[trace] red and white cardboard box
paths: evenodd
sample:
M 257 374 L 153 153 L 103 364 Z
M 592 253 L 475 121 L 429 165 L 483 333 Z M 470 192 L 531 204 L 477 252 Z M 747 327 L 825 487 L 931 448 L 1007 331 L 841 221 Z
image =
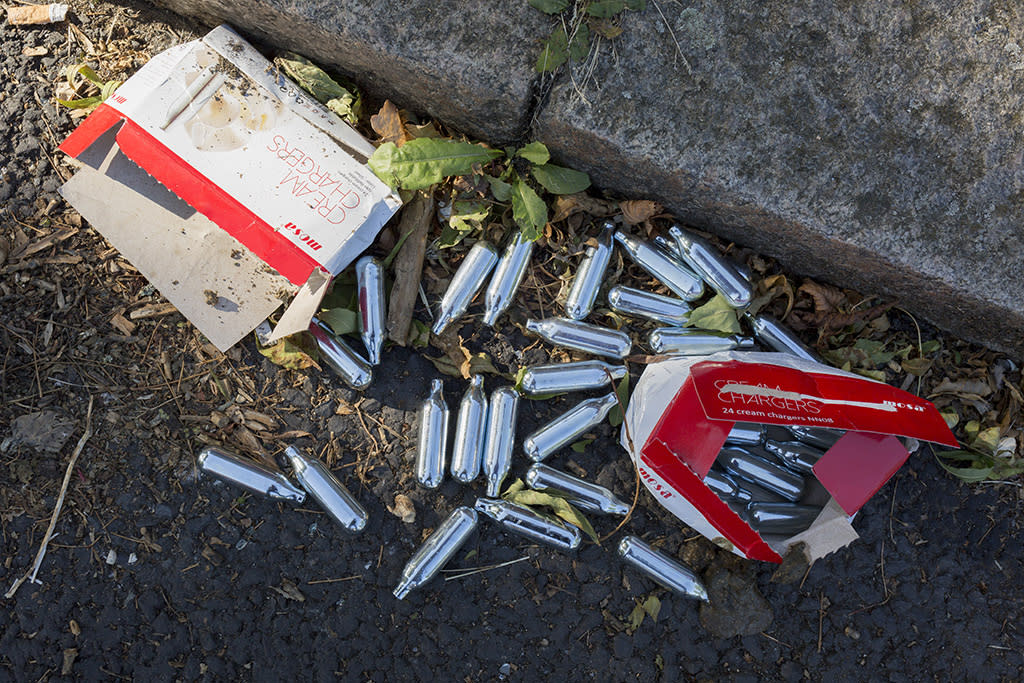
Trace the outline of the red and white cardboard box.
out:
M 802 542 L 811 562 L 857 539 L 851 523 L 853 515 L 903 464 L 910 455 L 898 436 L 957 447 L 956 439 L 933 404 L 912 394 L 873 380 L 781 353 L 729 352 L 703 357 L 668 357 L 647 366 L 634 391 L 626 411 L 621 441 L 636 463 L 642 481 L 659 503 L 688 525 L 717 544 L 747 558 L 779 562 L 791 546 Z M 821 487 L 823 510 L 808 530 L 789 538 L 761 537 L 725 502 L 702 482 L 736 422 L 825 427 L 846 431 L 814 466 L 814 474 Z
M 285 299 L 293 299 L 268 340 L 305 330 L 332 278 L 371 244 L 381 228 L 401 205 L 400 199 L 365 166 L 375 148 L 339 118 L 306 95 L 230 28 L 221 25 L 203 38 L 161 52 L 131 77 L 66 139 L 59 149 L 82 162 L 82 168 L 60 189 L 64 197 L 217 347 L 224 351 L 273 313 Z

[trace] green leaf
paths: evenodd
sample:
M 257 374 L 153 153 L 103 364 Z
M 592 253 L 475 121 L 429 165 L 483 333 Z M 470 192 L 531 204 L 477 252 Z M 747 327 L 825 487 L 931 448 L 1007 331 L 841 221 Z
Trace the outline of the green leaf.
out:
M 652 595 L 647 597 L 643 603 L 643 610 L 648 615 L 656 622 L 661 608 L 661 602 L 656 596 Z
M 515 156 L 521 157 L 537 165 L 542 165 L 547 163 L 550 157 L 550 154 L 546 146 L 542 142 L 534 141 L 522 147 L 515 152 Z
M 579 453 L 585 452 L 588 447 L 595 440 L 592 438 L 588 439 L 583 439 L 574 443 L 570 446 L 573 451 Z
M 564 28 L 560 27 L 555 29 L 546 41 L 539 56 L 535 64 L 535 71 L 542 73 L 553 71 L 562 65 L 567 61 L 569 56 L 568 47 L 568 37 Z
M 412 331 L 410 335 L 409 342 L 413 348 L 424 348 L 428 346 L 430 338 L 430 327 L 423 322 L 417 319 L 412 319 Z
M 721 294 L 717 294 L 714 298 L 705 304 L 691 311 L 686 326 L 695 328 L 722 332 L 728 334 L 737 334 L 742 332 L 736 311 Z
M 508 496 L 513 495 L 521 490 L 525 489 L 525 482 L 521 479 L 517 478 L 506 490 L 501 496 L 503 499 L 507 499 Z
M 391 265 L 407 239 L 414 232 L 415 228 L 411 228 L 399 238 L 385 259 L 383 260 L 382 265 L 384 269 L 388 269 Z
M 122 82 L 118 80 L 112 80 L 102 84 L 100 91 L 100 98 L 104 100 L 108 99 L 120 86 Z
M 570 4 L 570 0 L 529 0 L 529 5 L 547 14 L 555 15 L 561 12 L 568 8 Z
M 511 200 L 512 194 L 512 185 L 503 181 L 501 179 L 488 176 L 487 179 L 490 185 L 492 194 L 498 202 L 507 202 Z
M 925 355 L 933 353 L 937 351 L 941 348 L 941 342 L 938 340 L 930 340 L 921 344 L 921 354 Z
M 577 527 L 599 546 L 599 539 L 595 531 L 585 516 L 563 497 L 547 492 L 522 488 L 511 493 L 507 491 L 502 497 L 511 502 L 531 507 L 547 507 L 559 518 Z
M 263 347 L 257 342 L 257 347 L 260 353 L 277 365 L 292 369 L 301 369 L 318 366 L 314 359 L 317 355 L 315 342 L 307 333 L 299 333 L 280 340 L 271 346 Z
M 624 420 L 624 408 L 628 408 L 629 394 L 629 373 L 627 372 L 616 387 L 616 393 L 618 397 L 618 404 L 612 407 L 608 415 L 609 424 L 613 427 L 617 427 L 621 425 Z
M 968 483 L 975 483 L 990 479 L 993 472 L 992 465 L 987 466 L 979 459 L 988 457 L 980 454 L 976 454 L 965 451 L 949 451 L 947 452 L 936 452 L 937 462 L 949 473 Z M 970 467 L 955 467 L 946 463 L 945 459 L 962 460 L 958 455 L 967 455 L 974 464 Z
M 543 164 L 532 169 L 533 175 L 537 182 L 548 191 L 554 194 L 573 194 L 587 189 L 590 185 L 590 179 L 586 173 L 551 164 Z
M 525 238 L 531 241 L 538 238 L 547 222 L 547 205 L 534 190 L 521 180 L 517 178 L 512 185 L 512 196 L 513 218 L 521 228 Z
M 330 309 L 341 308 L 354 310 L 357 306 L 357 285 L 354 270 L 350 268 L 340 273 L 333 281 L 330 289 L 321 302 L 320 309 Z
M 438 241 L 438 248 L 448 248 L 457 244 L 468 234 L 482 227 L 484 222 L 490 214 L 490 206 L 484 202 L 463 200 L 454 202 L 452 206 L 452 212 L 447 225 L 443 226 L 442 233 Z
M 99 105 L 103 100 L 103 98 L 99 96 L 90 97 L 71 100 L 64 100 L 57 97 L 57 102 L 61 105 L 70 109 L 82 109 L 93 108 Z
M 503 155 L 503 151 L 490 149 L 477 144 L 460 141 L 432 138 L 418 138 L 407 142 L 400 148 L 390 142 L 382 144 L 369 159 L 368 166 L 383 182 L 409 190 L 422 189 L 439 182 L 447 177 L 470 174 L 476 165 L 482 164 Z
M 98 86 L 102 86 L 103 82 L 95 71 L 85 63 L 69 65 L 66 71 L 66 80 L 72 85 L 76 75 L 81 75 L 89 81 Z
M 645 10 L 647 5 L 646 0 L 625 0 L 625 4 L 628 9 L 636 11 L 641 11 Z
M 327 73 L 304 57 L 290 52 L 286 52 L 275 58 L 274 63 L 301 87 L 318 101 L 326 106 L 342 118 L 354 124 L 358 122 L 361 106 L 360 96 L 346 88 L 330 77 Z
M 642 604 L 638 601 L 634 606 L 629 617 L 629 625 L 628 629 L 629 633 L 633 633 L 639 628 L 646 616 L 646 612 Z
M 321 312 L 318 318 L 329 326 L 336 336 L 350 334 L 358 331 L 358 324 L 359 317 L 356 311 L 346 308 L 334 308 Z
M 976 437 L 972 440 L 971 447 L 988 452 L 994 453 L 998 444 L 1000 436 L 1000 431 L 999 427 L 992 427 L 979 432 Z
M 580 24 L 572 35 L 568 45 L 568 51 L 570 59 L 577 61 L 581 61 L 585 59 L 590 49 L 590 31 L 587 24 Z
M 591 16 L 599 18 L 609 18 L 614 16 L 626 8 L 626 0 L 594 0 L 587 6 L 586 13 Z

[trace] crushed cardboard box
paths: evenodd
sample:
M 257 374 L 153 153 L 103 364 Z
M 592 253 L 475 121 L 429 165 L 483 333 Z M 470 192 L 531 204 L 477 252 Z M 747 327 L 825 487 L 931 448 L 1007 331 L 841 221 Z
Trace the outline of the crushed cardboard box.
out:
M 957 447 L 957 441 L 932 403 L 886 384 L 783 353 L 729 352 L 703 357 L 666 357 L 647 366 L 634 391 L 626 412 L 621 441 L 634 460 L 643 483 L 660 504 L 702 535 L 744 557 L 779 562 L 790 548 L 801 542 L 811 562 L 852 542 L 858 537 L 851 524 L 853 515 L 902 465 L 910 455 L 898 436 Z M 846 432 L 815 465 L 806 495 L 823 510 L 807 530 L 788 538 L 763 538 L 728 504 L 703 483 L 735 422 L 824 427 Z
M 224 25 L 202 38 L 161 52 L 124 83 L 65 140 L 60 149 L 81 162 L 82 168 L 60 189 L 63 196 L 220 350 L 227 350 L 288 300 L 292 301 L 266 342 L 306 329 L 332 279 L 370 245 L 402 202 L 365 164 L 375 148 L 339 118 L 303 93 L 248 43 Z

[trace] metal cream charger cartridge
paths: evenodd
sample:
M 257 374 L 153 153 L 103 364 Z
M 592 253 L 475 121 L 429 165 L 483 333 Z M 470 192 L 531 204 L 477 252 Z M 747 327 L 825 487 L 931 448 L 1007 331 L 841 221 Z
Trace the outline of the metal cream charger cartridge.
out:
M 493 326 L 499 317 L 511 304 L 524 276 L 532 254 L 534 242 L 526 239 L 521 231 L 515 234 L 507 246 L 496 267 L 485 294 L 485 310 L 482 322 L 489 326 Z
M 766 441 L 763 447 L 767 451 L 775 456 L 787 467 L 801 473 L 807 474 L 812 472 L 814 466 L 824 454 L 822 450 L 797 441 L 784 442 Z
M 317 458 L 308 457 L 293 446 L 288 446 L 284 452 L 292 466 L 294 474 L 307 493 L 317 501 L 329 516 L 348 532 L 357 533 L 365 528 L 368 518 L 368 513 L 348 490 L 331 472 L 324 463 Z
M 486 436 L 488 401 L 483 389 L 483 375 L 474 375 L 460 403 L 457 416 L 451 462 L 451 473 L 455 479 L 463 483 L 468 483 L 474 480 L 480 472 Z
M 420 406 L 416 462 L 416 478 L 419 484 L 430 489 L 436 488 L 443 482 L 449 422 L 449 410 L 443 396 L 443 381 L 436 379 L 431 382 L 431 393 Z
M 675 294 L 686 301 L 692 301 L 700 298 L 704 291 L 704 286 L 700 278 L 672 255 L 653 244 L 619 231 L 614 234 L 616 239 L 635 263 L 664 284 Z
M 268 468 L 234 453 L 213 447 L 206 447 L 197 456 L 198 465 L 202 471 L 239 486 L 258 495 L 275 500 L 285 500 L 301 504 L 306 499 L 306 493 L 290 481 L 283 473 Z
M 803 532 L 812 524 L 821 512 L 822 507 L 781 502 L 752 502 L 746 508 L 747 520 L 751 527 L 760 534 L 770 534 L 790 536 Z
M 773 317 L 766 314 L 751 315 L 747 314 L 746 317 L 752 328 L 755 337 L 758 341 L 776 351 L 792 355 L 819 363 L 823 363 L 822 358 L 807 346 L 790 330 L 784 325 Z
M 511 467 L 515 435 L 519 396 L 512 387 L 502 387 L 492 392 L 488 405 L 486 434 L 483 458 L 483 469 L 487 482 L 487 496 L 499 495 L 501 486 Z
M 839 439 L 845 432 L 843 430 L 828 428 L 792 425 L 788 425 L 784 428 L 797 439 L 797 440 L 825 451 L 829 450 Z
M 519 387 L 526 394 L 531 396 L 596 389 L 609 385 L 612 381 L 622 379 L 626 374 L 627 370 L 625 366 L 613 366 L 603 361 L 590 360 L 542 365 L 525 368 Z
M 659 248 L 668 253 L 681 262 L 682 258 L 675 240 L 669 239 L 661 235 L 657 235 L 652 238 L 653 243 Z
M 765 426 L 761 424 L 737 422 L 727 435 L 725 443 L 733 445 L 761 445 L 764 441 L 766 437 L 766 430 Z
M 596 246 L 588 246 L 578 268 L 566 300 L 565 308 L 566 314 L 570 319 L 581 320 L 587 317 L 592 309 L 613 251 L 613 236 L 616 228 L 613 223 L 606 221 L 596 239 Z
M 380 261 L 370 256 L 365 256 L 356 261 L 355 268 L 357 280 L 359 315 L 359 328 L 370 365 L 379 365 L 385 334 L 385 300 L 383 267 Z
M 554 491 L 564 495 L 567 500 L 581 510 L 621 516 L 628 514 L 630 506 L 619 499 L 607 488 L 582 479 L 540 463 L 530 466 L 525 478 L 526 484 L 532 489 L 542 491 Z
M 602 422 L 612 408 L 619 403 L 615 391 L 601 397 L 584 400 L 546 425 L 529 435 L 523 442 L 524 453 L 535 462 L 543 461 L 547 456 L 573 441 L 588 430 Z
M 703 481 L 707 486 L 721 498 L 725 499 L 729 502 L 748 503 L 752 501 L 752 494 L 738 484 L 726 473 L 715 469 L 710 469 Z
M 654 353 L 663 354 L 672 353 L 682 355 L 709 355 L 714 353 L 736 349 L 749 349 L 754 347 L 753 339 L 737 335 L 724 334 L 705 330 L 670 327 L 653 329 L 648 338 L 648 344 Z
M 357 390 L 365 389 L 372 381 L 373 376 L 371 365 L 364 359 L 345 342 L 333 334 L 327 326 L 314 317 L 308 330 L 315 339 L 322 357 L 326 364 L 350 387 Z
M 668 232 L 677 245 L 677 251 L 684 262 L 688 265 L 713 289 L 720 294 L 735 308 L 745 308 L 753 299 L 753 288 L 750 283 L 737 269 L 734 265 L 705 240 L 691 233 L 682 230 L 677 226 L 672 226 Z
M 563 524 L 543 516 L 529 508 L 502 499 L 486 498 L 478 498 L 475 504 L 475 509 L 502 525 L 506 530 L 562 550 L 576 550 L 582 541 L 582 533 L 577 527 Z
M 798 501 L 804 492 L 805 482 L 803 477 L 781 466 L 736 447 L 726 447 L 721 450 L 717 460 L 729 473 L 758 485 L 790 501 Z
M 687 322 L 691 309 L 690 305 L 683 300 L 625 286 L 617 286 L 608 291 L 608 303 L 611 309 L 622 314 L 649 319 L 669 325 L 682 325 Z
M 424 542 L 404 567 L 400 580 L 393 593 L 400 600 L 405 598 L 410 591 L 429 582 L 449 561 L 470 536 L 478 524 L 478 513 L 472 508 L 462 506 L 455 509 Z
M 493 246 L 482 240 L 475 243 L 462 262 L 454 275 L 448 288 L 442 298 L 432 330 L 435 335 L 439 335 L 454 321 L 462 316 L 498 259 L 498 255 Z
M 526 324 L 527 329 L 553 344 L 597 355 L 621 359 L 628 355 L 632 347 L 632 343 L 628 335 L 624 332 L 565 318 L 556 317 L 542 320 L 528 320 Z
M 708 602 L 708 592 L 695 572 L 664 553 L 653 548 L 634 535 L 624 536 L 618 546 L 618 553 L 625 561 L 659 584 L 682 595 Z

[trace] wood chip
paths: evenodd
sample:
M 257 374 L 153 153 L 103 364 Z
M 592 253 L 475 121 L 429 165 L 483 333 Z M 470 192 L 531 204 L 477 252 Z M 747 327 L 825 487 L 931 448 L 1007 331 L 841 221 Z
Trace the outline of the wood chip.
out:
M 134 320 L 158 317 L 178 312 L 173 304 L 169 303 L 162 303 L 160 304 L 153 304 L 144 306 L 133 311 L 129 314 L 129 318 Z
M 422 274 L 427 239 L 434 211 L 434 201 L 429 191 L 419 191 L 403 210 L 398 229 L 400 237 L 409 234 L 394 261 L 394 284 L 391 290 L 387 328 L 389 339 L 404 347 L 408 339 Z
M 129 336 L 133 333 L 137 326 L 137 325 L 126 318 L 121 313 L 117 313 L 110 320 L 111 325 L 123 333 L 124 335 Z

